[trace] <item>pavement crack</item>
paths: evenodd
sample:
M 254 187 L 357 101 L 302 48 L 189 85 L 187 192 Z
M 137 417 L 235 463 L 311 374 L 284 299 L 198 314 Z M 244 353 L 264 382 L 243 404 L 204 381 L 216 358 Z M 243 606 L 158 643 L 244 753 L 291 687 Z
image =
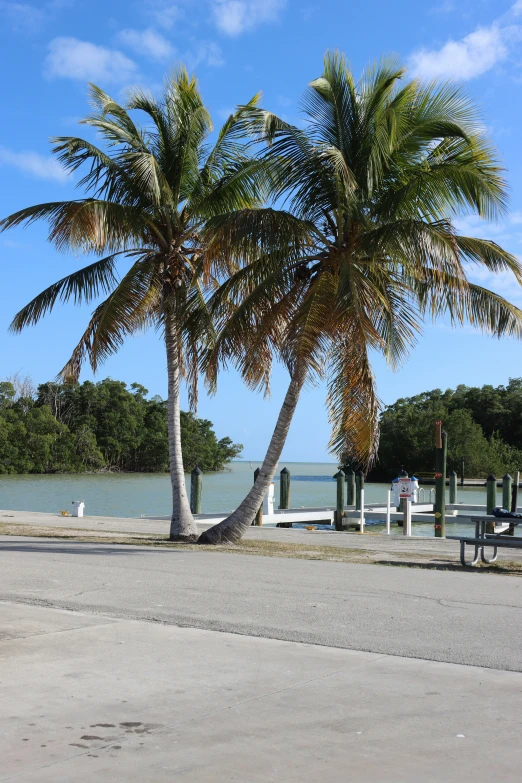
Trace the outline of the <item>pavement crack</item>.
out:
M 110 583 L 105 583 L 97 588 L 92 588 L 88 589 L 69 595 L 64 596 L 65 599 L 70 599 L 85 595 L 89 593 L 93 593 L 98 592 L 108 585 Z

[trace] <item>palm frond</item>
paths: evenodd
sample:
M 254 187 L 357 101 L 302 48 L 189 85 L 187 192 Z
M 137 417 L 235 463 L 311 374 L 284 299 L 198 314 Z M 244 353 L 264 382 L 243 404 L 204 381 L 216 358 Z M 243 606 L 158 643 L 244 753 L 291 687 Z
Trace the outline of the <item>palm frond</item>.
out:
M 57 301 L 65 303 L 72 299 L 76 305 L 91 301 L 96 298 L 102 293 L 108 293 L 117 285 L 118 279 L 115 273 L 115 261 L 118 254 L 112 254 L 89 265 L 61 279 L 43 291 L 17 313 L 10 326 L 10 332 L 21 332 L 26 326 L 36 324 L 46 313 L 51 312 Z

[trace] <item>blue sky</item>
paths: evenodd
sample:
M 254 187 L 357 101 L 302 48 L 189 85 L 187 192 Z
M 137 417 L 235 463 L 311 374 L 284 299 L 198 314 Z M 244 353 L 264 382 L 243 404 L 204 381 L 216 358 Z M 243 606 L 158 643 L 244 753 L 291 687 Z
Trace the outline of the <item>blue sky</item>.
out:
M 90 79 L 121 100 L 128 85 L 137 84 L 156 90 L 169 68 L 181 59 L 198 74 L 203 95 L 218 125 L 233 107 L 262 89 L 264 106 L 292 121 L 299 121 L 299 99 L 307 83 L 320 74 L 324 50 L 335 47 L 345 52 L 356 72 L 384 53 L 396 53 L 414 76 L 460 80 L 481 108 L 483 119 L 506 167 L 511 190 L 510 210 L 502 222 L 491 226 L 469 218 L 461 220 L 462 231 L 495 239 L 511 252 L 522 254 L 522 159 L 519 140 L 522 115 L 522 0 L 516 3 L 481 0 L 429 2 L 368 0 L 364 3 L 304 0 L 144 0 L 16 2 L 0 0 L 0 49 L 4 76 L 0 138 L 0 216 L 4 216 L 26 205 L 81 195 L 49 154 L 49 136 L 82 134 L 76 121 L 87 112 L 86 85 Z M 87 320 L 90 308 L 59 307 L 37 327 L 17 337 L 6 332 L 15 312 L 43 288 L 83 264 L 81 258 L 57 254 L 46 242 L 44 226 L 10 232 L 0 237 L 0 378 L 20 370 L 38 383 L 52 378 L 66 361 Z M 389 372 L 379 358 L 374 362 L 380 396 L 385 404 L 430 388 L 503 383 L 522 374 L 522 344 L 511 340 L 496 341 L 465 328 L 457 332 L 441 324 L 427 326 L 407 365 L 398 373 Z M 245 459 L 262 458 L 287 384 L 286 371 L 277 368 L 269 401 L 246 390 L 234 373 L 223 375 L 216 398 L 201 397 L 200 414 L 213 420 L 219 437 L 227 435 L 245 444 Z M 164 349 L 155 333 L 133 338 L 97 375 L 143 383 L 153 394 L 167 394 Z M 324 409 L 325 388 L 318 387 L 303 394 L 282 460 L 328 461 L 327 446 L 329 430 Z M 522 305 L 522 292 L 508 275 L 495 279 L 483 274 L 478 280 Z M 93 377 L 87 367 L 82 378 Z

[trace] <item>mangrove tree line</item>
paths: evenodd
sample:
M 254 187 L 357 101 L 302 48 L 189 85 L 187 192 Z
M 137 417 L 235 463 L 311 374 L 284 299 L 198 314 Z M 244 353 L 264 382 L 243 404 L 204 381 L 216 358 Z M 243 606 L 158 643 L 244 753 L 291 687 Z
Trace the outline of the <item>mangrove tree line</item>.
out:
M 435 465 L 434 438 L 434 421 L 440 418 L 448 435 L 448 470 L 456 470 L 460 476 L 463 459 L 465 476 L 470 477 L 485 477 L 492 473 L 499 477 L 507 472 L 511 473 L 522 468 L 522 378 L 514 378 L 505 386 L 468 387 L 461 384 L 454 389 L 428 391 L 412 397 L 399 399 L 383 411 L 380 421 L 380 441 L 377 464 L 368 476 L 375 480 L 387 480 L 396 475 L 402 466 L 410 473 L 433 473 Z
M 109 378 L 97 383 L 68 384 L 48 383 L 40 385 L 34 395 L 19 394 L 11 381 L 0 382 L 0 474 L 74 472 L 109 470 L 156 472 L 169 470 L 167 403 L 158 396 L 147 399 L 148 390 L 134 382 L 128 389 L 125 383 Z M 228 437 L 218 440 L 209 420 L 197 418 L 194 414 L 181 411 L 181 443 L 185 468 L 190 471 L 197 465 L 204 471 L 219 471 L 242 451 L 242 445 L 233 443 Z

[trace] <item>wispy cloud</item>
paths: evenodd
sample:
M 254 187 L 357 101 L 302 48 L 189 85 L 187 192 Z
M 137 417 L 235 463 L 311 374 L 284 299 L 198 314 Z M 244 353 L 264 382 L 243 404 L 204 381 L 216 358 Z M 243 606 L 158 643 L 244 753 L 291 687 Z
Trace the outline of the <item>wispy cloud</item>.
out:
M 38 8 L 30 4 L 15 2 L 0 2 L 0 14 L 11 27 L 18 31 L 31 32 L 40 27 L 44 19 L 44 13 L 42 8 Z
M 66 181 L 69 175 L 61 166 L 58 161 L 48 156 L 44 156 L 38 153 L 30 151 L 26 151 L 16 152 L 4 147 L 0 147 L 0 165 L 4 165 L 12 167 L 27 174 L 43 179 L 61 182 Z
M 171 29 L 174 25 L 185 17 L 185 12 L 183 8 L 176 4 L 168 3 L 156 2 L 153 7 L 150 13 L 156 24 L 167 29 Z
M 135 63 L 121 52 L 71 37 L 57 37 L 50 42 L 44 65 L 44 73 L 49 78 L 66 78 L 87 81 L 121 83 L 134 77 L 137 71 L 137 67 Z
M 121 44 L 130 48 L 138 53 L 152 58 L 158 60 L 165 60 L 173 57 L 175 50 L 171 43 L 162 35 L 152 28 L 150 28 L 140 31 L 133 29 L 126 29 L 121 31 L 118 36 L 118 40 Z
M 454 221 L 456 229 L 460 234 L 470 236 L 489 239 L 499 242 L 508 239 L 519 242 L 522 235 L 522 213 L 518 211 L 513 211 L 504 216 L 502 220 L 495 222 L 485 220 L 476 215 L 472 215 L 460 217 Z
M 44 25 L 55 17 L 56 13 L 75 4 L 76 0 L 48 0 L 45 2 L 40 1 L 34 4 L 12 0 L 0 0 L 0 19 L 4 20 L 15 32 L 33 33 L 41 29 Z
M 522 27 L 514 21 L 522 12 L 522 0 L 518 0 L 508 12 L 488 26 L 481 26 L 460 39 L 451 39 L 438 49 L 423 48 L 416 51 L 410 56 L 410 67 L 414 75 L 426 79 L 438 78 L 465 81 L 475 78 L 485 73 L 508 58 L 514 46 L 522 37 Z
M 212 0 L 212 11 L 215 24 L 222 32 L 229 36 L 234 37 L 261 24 L 276 21 L 286 4 L 286 0 Z
M 209 41 L 200 41 L 193 44 L 192 48 L 181 55 L 182 60 L 190 70 L 195 69 L 199 64 L 204 64 L 211 67 L 223 66 L 224 62 L 222 51 L 220 47 L 215 42 Z
M 444 1 L 435 6 L 431 8 L 429 12 L 435 14 L 447 14 L 452 13 L 455 9 L 455 4 L 450 0 L 444 0 Z

